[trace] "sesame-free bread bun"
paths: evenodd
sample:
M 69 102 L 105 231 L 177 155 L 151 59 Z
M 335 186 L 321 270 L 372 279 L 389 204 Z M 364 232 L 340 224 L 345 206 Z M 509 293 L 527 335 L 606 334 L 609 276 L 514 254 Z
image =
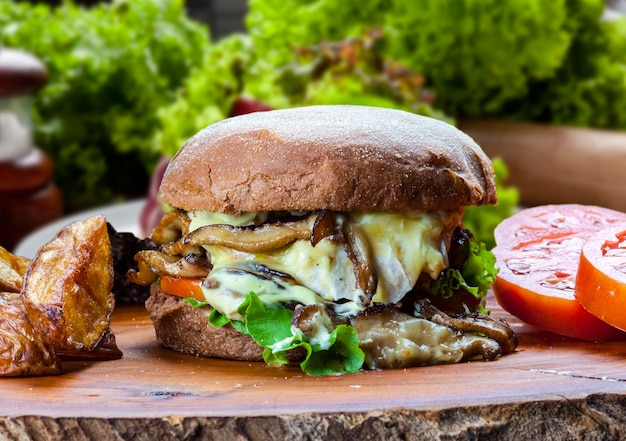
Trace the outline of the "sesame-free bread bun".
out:
M 263 361 L 263 349 L 250 336 L 242 334 L 233 328 L 230 324 L 220 327 L 212 326 L 209 322 L 208 317 L 211 307 L 193 307 L 187 304 L 184 298 L 163 293 L 159 284 L 151 284 L 151 294 L 146 303 L 146 308 L 153 323 L 157 338 L 161 344 L 176 351 L 198 356 L 246 361 Z
M 256 343 L 249 335 L 245 335 L 236 330 L 229 324 L 219 327 L 209 324 L 208 316 L 212 308 L 210 306 L 192 307 L 181 297 L 167 294 L 162 291 L 159 283 L 155 283 L 150 286 L 151 294 L 145 305 L 153 324 L 157 339 L 162 345 L 178 352 L 189 354 L 195 356 L 252 362 L 263 361 L 263 348 Z M 301 362 L 305 357 L 306 351 L 302 348 L 294 348 L 285 354 L 288 360 L 293 363 Z
M 491 162 L 477 144 L 468 136 L 451 125 L 442 121 L 399 110 L 361 106 L 331 105 L 259 112 L 235 117 L 210 125 L 191 138 L 172 159 L 165 173 L 158 195 L 159 201 L 184 210 L 206 210 L 233 214 L 245 211 L 314 210 L 399 212 L 433 209 L 453 209 L 470 205 L 492 204 L 496 202 L 496 192 Z

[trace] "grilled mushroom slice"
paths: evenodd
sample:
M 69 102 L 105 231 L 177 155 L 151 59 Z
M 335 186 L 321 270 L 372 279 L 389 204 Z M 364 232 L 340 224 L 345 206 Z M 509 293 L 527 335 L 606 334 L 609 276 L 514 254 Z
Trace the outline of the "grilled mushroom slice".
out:
M 352 319 L 352 325 L 358 333 L 362 349 L 365 353 L 365 364 L 371 369 L 399 368 L 434 364 L 455 363 L 475 358 L 491 360 L 504 353 L 512 351 L 517 344 L 516 340 L 502 341 L 500 325 L 496 326 L 495 339 L 490 336 L 492 332 L 488 326 L 482 326 L 479 331 L 474 327 L 475 317 L 468 317 L 468 325 L 460 324 L 466 319 L 459 317 L 444 319 L 447 315 L 431 306 L 431 320 L 423 317 L 414 317 L 402 312 L 391 304 L 377 304 Z

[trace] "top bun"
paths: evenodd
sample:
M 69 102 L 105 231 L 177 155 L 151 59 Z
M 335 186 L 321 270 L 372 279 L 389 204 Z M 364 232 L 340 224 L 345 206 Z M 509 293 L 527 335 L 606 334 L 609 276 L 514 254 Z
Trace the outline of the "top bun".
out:
M 470 205 L 492 204 L 496 202 L 496 191 L 492 164 L 480 147 L 468 136 L 450 124 L 434 119 L 399 110 L 361 106 L 331 105 L 259 112 L 230 118 L 209 126 L 187 141 L 168 165 L 159 190 L 158 200 L 185 211 L 204 210 L 234 214 L 247 211 L 315 210 L 328 209 L 337 211 L 398 212 L 435 209 L 454 209 Z

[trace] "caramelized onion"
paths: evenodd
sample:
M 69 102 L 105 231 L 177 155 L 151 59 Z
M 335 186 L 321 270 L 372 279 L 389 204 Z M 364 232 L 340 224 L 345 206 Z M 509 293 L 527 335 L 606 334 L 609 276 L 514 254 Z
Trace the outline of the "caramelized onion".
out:
M 317 215 L 313 224 L 313 227 L 311 231 L 310 241 L 312 246 L 315 247 L 322 239 L 327 238 L 332 239 L 341 234 L 341 232 L 337 227 L 335 221 L 335 213 L 327 210 L 322 210 Z
M 369 304 L 377 289 L 378 277 L 374 265 L 368 240 L 362 230 L 357 225 L 347 222 L 343 224 L 343 229 L 346 240 L 346 248 L 349 257 L 353 264 L 354 271 L 357 287 L 363 291 L 367 299 L 365 305 Z

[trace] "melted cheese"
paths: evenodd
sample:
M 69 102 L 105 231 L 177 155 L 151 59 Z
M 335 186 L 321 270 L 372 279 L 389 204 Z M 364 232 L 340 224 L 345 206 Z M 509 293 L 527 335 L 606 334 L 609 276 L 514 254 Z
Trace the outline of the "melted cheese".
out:
M 271 278 L 261 277 L 250 269 L 239 265 L 239 269 L 233 265 L 232 267 L 220 268 L 214 268 L 208 276 L 207 281 L 202 288 L 206 301 L 229 318 L 236 320 L 243 320 L 237 310 L 249 292 L 254 292 L 265 305 L 269 306 L 292 301 L 306 305 L 324 302 L 318 295 L 306 287 L 296 284 L 286 282 L 278 278 Z
M 189 230 L 193 231 L 203 226 L 215 224 L 222 224 L 234 226 L 248 226 L 253 225 L 253 222 L 257 215 L 257 212 L 244 212 L 237 216 L 215 212 L 205 211 L 196 211 L 188 213 L 191 220 Z
M 265 253 L 247 253 L 220 246 L 206 246 L 214 267 L 207 279 L 215 279 L 202 289 L 207 301 L 230 318 L 238 317 L 237 308 L 249 291 L 253 291 L 269 304 L 291 300 L 304 304 L 342 301 L 338 313 L 345 316 L 354 315 L 368 306 L 363 303 L 363 292 L 357 289 L 352 262 L 341 244 L 323 239 L 314 248 L 308 240 L 300 240 L 280 249 Z M 397 303 L 412 288 L 423 270 L 435 278 L 445 266 L 445 260 L 440 250 L 441 234 L 450 217 L 450 213 L 436 212 L 416 212 L 407 214 L 369 213 L 351 213 L 344 222 L 354 222 L 361 228 L 370 244 L 379 281 L 374 301 Z M 252 225 L 254 220 L 264 217 L 262 213 L 247 213 L 237 216 L 206 212 L 192 212 L 191 217 L 190 231 L 211 224 L 227 224 L 235 226 Z M 244 276 L 226 270 L 233 268 L 252 267 L 252 263 L 263 265 L 273 270 L 288 274 L 297 282 L 289 285 L 277 277 L 263 280 L 253 275 Z M 273 297 L 277 285 L 281 285 L 279 296 Z
M 319 294 L 322 299 L 329 301 L 335 301 L 340 299 L 352 300 L 356 294 L 355 289 L 356 282 L 350 259 L 342 246 L 328 240 L 322 240 L 314 247 L 306 240 L 299 240 L 286 247 L 266 253 L 247 253 L 220 246 L 210 246 L 206 247 L 211 256 L 211 261 L 216 268 L 236 267 L 242 263 L 263 265 L 273 270 L 288 274 L 294 278 L 298 283 Z
M 389 303 L 397 303 L 414 286 L 420 274 L 426 271 L 434 280 L 445 267 L 443 255 L 440 250 L 441 235 L 445 222 L 445 214 L 437 212 L 415 212 L 408 214 L 370 213 L 358 213 L 350 215 L 350 221 L 357 223 L 365 233 L 369 241 L 371 247 L 379 282 L 374 301 Z

